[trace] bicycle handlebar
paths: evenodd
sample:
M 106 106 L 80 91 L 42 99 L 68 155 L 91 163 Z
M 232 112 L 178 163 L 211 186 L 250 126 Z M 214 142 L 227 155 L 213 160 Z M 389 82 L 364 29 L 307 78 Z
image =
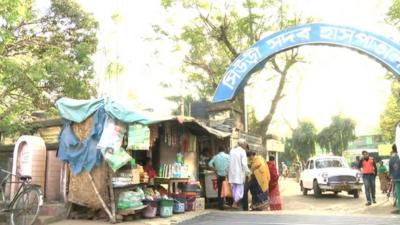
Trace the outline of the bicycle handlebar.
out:
M 14 174 L 13 173 L 6 170 L 0 168 L 0 171 L 7 174 L 15 176 L 19 176 L 18 175 Z

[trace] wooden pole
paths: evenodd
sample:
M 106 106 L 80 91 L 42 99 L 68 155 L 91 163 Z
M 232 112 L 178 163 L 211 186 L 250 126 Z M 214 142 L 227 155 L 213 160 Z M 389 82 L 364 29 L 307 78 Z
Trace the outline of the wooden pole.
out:
M 113 216 L 103 199 L 99 193 L 97 188 L 94 182 L 94 180 L 90 173 L 88 171 L 87 173 L 93 188 L 104 209 L 109 217 L 112 223 L 116 223 L 116 220 L 114 216 L 113 218 Z
M 112 183 L 112 173 L 108 166 L 107 165 L 108 174 L 108 178 L 110 198 L 111 209 L 113 217 L 116 218 L 116 207 L 114 191 Z

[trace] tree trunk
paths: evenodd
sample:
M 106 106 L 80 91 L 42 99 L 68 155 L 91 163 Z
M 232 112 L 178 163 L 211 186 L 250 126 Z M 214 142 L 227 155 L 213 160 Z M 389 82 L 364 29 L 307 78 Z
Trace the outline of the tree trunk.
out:
M 261 134 L 263 145 L 265 145 L 267 138 L 267 134 L 269 126 L 270 125 L 278 105 L 279 101 L 284 97 L 282 93 L 283 93 L 284 87 L 286 82 L 286 78 L 289 70 L 291 66 L 295 64 L 297 62 L 296 60 L 297 52 L 292 54 L 291 59 L 287 60 L 285 66 L 283 70 L 280 69 L 276 62 L 276 58 L 272 58 L 271 61 L 273 65 L 274 70 L 280 74 L 280 78 L 278 87 L 272 100 L 271 105 L 269 112 L 265 118 L 261 121 L 259 126 L 258 133 Z

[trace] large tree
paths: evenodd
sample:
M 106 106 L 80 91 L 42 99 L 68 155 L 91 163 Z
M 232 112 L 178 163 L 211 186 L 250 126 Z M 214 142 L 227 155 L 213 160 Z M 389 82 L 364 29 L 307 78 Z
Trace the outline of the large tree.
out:
M 313 122 L 309 121 L 300 121 L 298 127 L 293 130 L 291 141 L 291 147 L 296 151 L 298 155 L 301 160 L 307 160 L 310 156 L 315 155 L 315 147 L 317 132 Z
M 394 142 L 395 136 L 395 128 L 396 124 L 400 122 L 400 78 L 395 78 L 392 74 L 388 74 L 388 78 L 392 81 L 391 91 L 391 95 L 387 98 L 386 106 L 384 111 L 380 117 L 380 127 L 382 134 L 384 140 L 388 142 Z M 400 0 L 394 0 L 387 14 L 387 22 L 395 27 L 400 31 Z
M 172 0 L 162 0 L 162 5 L 167 9 L 183 9 L 192 14 L 193 18 L 183 26 L 181 32 L 175 34 L 166 31 L 165 27 L 155 25 L 154 30 L 163 37 L 172 40 L 178 50 L 188 49 L 184 58 L 181 69 L 187 81 L 195 87 L 200 98 L 210 99 L 229 64 L 241 53 L 268 34 L 301 23 L 300 18 L 295 16 L 289 18 L 287 10 L 280 0 L 266 0 L 256 1 L 252 0 L 234 1 L 221 1 L 187 0 L 180 1 Z M 267 131 L 277 107 L 278 103 L 283 96 L 283 92 L 288 72 L 299 60 L 297 48 L 284 52 L 271 58 L 265 67 L 270 69 L 272 75 L 268 78 L 278 83 L 273 96 L 268 114 L 257 126 L 254 130 L 265 139 Z
M 380 117 L 380 127 L 383 139 L 388 142 L 394 142 L 396 129 L 395 130 L 396 124 L 400 123 L 400 84 L 399 80 L 393 78 L 391 90 L 391 94 L 388 98 L 386 104 L 385 110 L 382 113 Z
M 340 115 L 332 116 L 332 120 L 330 125 L 322 130 L 318 135 L 316 140 L 320 147 L 326 150 L 326 151 L 334 153 L 336 155 L 342 155 L 342 152 L 347 149 L 349 142 L 350 142 L 356 139 L 355 132 L 356 123 L 353 119 Z
M 90 14 L 86 13 L 73 0 L 51 0 L 50 8 L 44 12 L 41 10 L 35 11 L 34 0 L 0 0 L 0 133 L 26 132 L 22 124 L 30 120 L 32 111 L 54 111 L 52 100 L 58 96 L 68 96 L 74 98 L 87 98 L 96 94 L 92 83 L 93 73 L 92 61 L 90 57 L 96 50 L 97 42 L 96 34 L 97 23 Z

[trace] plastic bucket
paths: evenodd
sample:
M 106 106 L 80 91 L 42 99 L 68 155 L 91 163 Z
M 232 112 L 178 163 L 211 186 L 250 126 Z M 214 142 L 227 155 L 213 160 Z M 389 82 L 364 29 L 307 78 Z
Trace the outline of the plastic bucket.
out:
M 153 207 L 149 205 L 149 206 L 144 209 L 142 213 L 143 217 L 146 218 L 155 218 L 157 213 L 157 207 Z
M 142 215 L 145 218 L 155 218 L 157 214 L 158 206 L 158 201 L 144 201 L 144 205 L 145 204 L 149 205 L 143 210 Z
M 161 199 L 160 202 L 160 217 L 164 218 L 172 216 L 173 210 L 174 200 Z
M 185 209 L 187 211 L 195 211 L 196 207 L 196 196 L 187 196 L 187 201 Z
M 173 213 L 179 214 L 177 213 L 183 213 L 185 212 L 186 200 L 185 198 L 178 198 L 174 200 Z

